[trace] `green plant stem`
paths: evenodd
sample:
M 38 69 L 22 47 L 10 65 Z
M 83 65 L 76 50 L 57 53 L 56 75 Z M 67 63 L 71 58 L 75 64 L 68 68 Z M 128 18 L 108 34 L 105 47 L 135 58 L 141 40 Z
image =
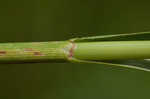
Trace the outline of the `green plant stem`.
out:
M 150 41 L 114 41 L 110 42 L 99 42 L 77 43 L 76 46 L 77 46 L 74 52 L 74 57 L 81 60 L 99 60 L 97 61 L 104 60 L 116 60 L 133 59 L 146 59 L 150 58 Z
M 99 61 L 104 60 L 120 60 L 137 59 L 146 59 L 150 58 L 150 41 L 113 41 L 109 42 L 88 42 L 80 43 L 76 43 L 76 49 L 74 51 L 74 57 L 81 60 L 95 60 Z
M 30 63 L 50 62 L 68 62 L 72 60 L 73 59 L 84 60 L 91 61 L 96 60 L 94 61 L 109 60 L 117 60 L 136 59 L 146 59 L 150 58 L 150 41 L 121 41 L 97 42 L 79 42 L 61 41 L 57 41 L 55 42 L 41 42 L 21 43 L 1 43 L 0 46 L 0 63 Z
M 69 43 L 65 41 L 60 41 L 58 42 L 40 42 L 24 43 L 1 43 L 0 46 L 0 63 L 29 63 L 38 62 L 36 63 L 45 62 L 65 62 L 67 59 L 67 54 L 68 56 L 67 50 L 69 50 L 70 43 Z

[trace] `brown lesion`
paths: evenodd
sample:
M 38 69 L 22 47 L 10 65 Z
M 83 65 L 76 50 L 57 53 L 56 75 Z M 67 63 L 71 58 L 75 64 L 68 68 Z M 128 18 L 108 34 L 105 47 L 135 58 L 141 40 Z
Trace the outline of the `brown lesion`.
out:
M 5 51 L 0 51 L 0 55 L 6 55 L 7 52 Z
M 32 53 L 36 56 L 43 56 L 43 54 L 39 51 L 35 51 Z
M 25 48 L 24 51 L 33 53 L 33 55 L 38 56 L 43 56 L 43 54 L 39 51 L 37 51 L 31 48 Z

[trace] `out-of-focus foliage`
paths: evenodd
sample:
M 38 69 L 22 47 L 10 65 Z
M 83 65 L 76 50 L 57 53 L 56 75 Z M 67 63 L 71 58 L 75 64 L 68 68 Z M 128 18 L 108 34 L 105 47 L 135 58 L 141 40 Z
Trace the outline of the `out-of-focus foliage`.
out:
M 150 31 L 150 15 L 149 11 L 150 7 L 149 4 L 150 2 L 146 0 L 140 1 L 130 0 L 132 1 L 124 0 L 58 0 L 3 0 L 0 4 L 0 42 L 7 42 L 38 41 L 59 40 L 63 40 L 68 39 L 72 37 L 76 37 L 97 35 L 108 34 L 129 33 L 145 31 Z M 50 64 L 20 64 L 14 65 L 10 64 L 8 65 L 0 64 L 0 98 L 5 99 L 50 99 L 48 98 L 57 99 L 123 99 L 149 99 L 150 81 L 150 73 L 140 71 L 136 70 L 124 69 L 117 67 L 108 67 L 103 65 L 95 64 L 73 64 L 69 63 L 65 64 L 64 63 L 60 64 Z

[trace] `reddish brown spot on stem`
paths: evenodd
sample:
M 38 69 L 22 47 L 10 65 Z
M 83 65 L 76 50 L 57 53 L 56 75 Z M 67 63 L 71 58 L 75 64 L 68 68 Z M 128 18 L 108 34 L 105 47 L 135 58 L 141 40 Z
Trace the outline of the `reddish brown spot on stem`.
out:
M 72 58 L 74 53 L 75 45 L 73 42 L 71 42 L 72 46 L 70 50 L 69 51 L 69 56 L 67 57 Z
M 0 55 L 5 55 L 6 53 L 6 51 L 0 51 Z
M 34 52 L 33 52 L 35 56 L 42 56 L 44 54 L 40 53 L 42 52 L 36 51 Z

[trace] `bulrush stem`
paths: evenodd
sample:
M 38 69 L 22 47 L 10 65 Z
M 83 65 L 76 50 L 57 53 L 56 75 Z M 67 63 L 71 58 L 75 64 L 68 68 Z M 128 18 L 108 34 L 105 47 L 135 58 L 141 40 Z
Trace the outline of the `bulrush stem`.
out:
M 112 41 L 86 42 L 82 42 L 64 41 L 57 41 L 53 42 L 41 42 L 21 43 L 1 43 L 0 46 L 0 63 L 31 63 L 50 62 L 68 62 L 73 60 L 74 59 L 78 60 L 93 61 L 113 60 L 119 60 L 138 59 L 150 59 L 150 41 Z
M 70 42 L 64 41 L 59 41 L 57 42 L 40 42 L 24 43 L 1 43 L 0 46 L 0 63 L 32 63 L 49 62 L 64 62 L 66 61 L 69 54 L 69 51 L 71 46 Z
M 82 60 L 95 60 L 99 61 L 108 60 L 120 60 L 137 59 L 149 59 L 150 57 L 150 41 L 114 41 L 108 42 L 104 41 L 106 42 L 86 42 L 76 43 L 76 47 L 74 51 L 74 58 L 76 58 Z

